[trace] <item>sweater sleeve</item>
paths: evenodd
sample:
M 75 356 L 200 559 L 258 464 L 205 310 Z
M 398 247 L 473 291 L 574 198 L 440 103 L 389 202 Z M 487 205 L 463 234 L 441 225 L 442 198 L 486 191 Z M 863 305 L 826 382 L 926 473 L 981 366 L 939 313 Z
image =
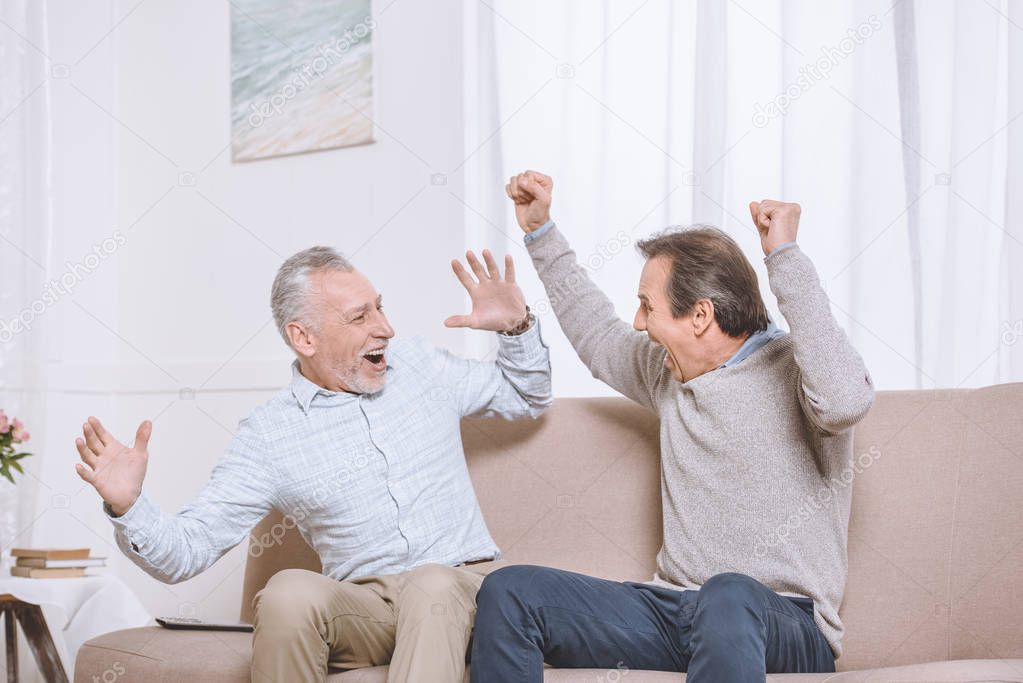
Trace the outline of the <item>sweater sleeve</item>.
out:
M 765 260 L 771 289 L 777 299 L 779 308 L 789 325 L 794 357 L 799 373 L 799 398 L 802 409 L 810 421 L 826 434 L 838 434 L 851 428 L 865 416 L 873 401 L 874 392 L 871 378 L 862 360 L 831 313 L 829 300 L 821 285 L 813 263 L 798 246 L 772 252 Z
M 600 291 L 577 261 L 575 253 L 559 230 L 553 224 L 544 234 L 528 242 L 529 253 L 562 329 L 580 358 L 594 376 L 629 398 L 650 409 L 656 409 L 656 386 L 663 376 L 665 352 L 663 348 L 651 342 L 645 334 L 634 330 L 616 315 L 611 301 Z

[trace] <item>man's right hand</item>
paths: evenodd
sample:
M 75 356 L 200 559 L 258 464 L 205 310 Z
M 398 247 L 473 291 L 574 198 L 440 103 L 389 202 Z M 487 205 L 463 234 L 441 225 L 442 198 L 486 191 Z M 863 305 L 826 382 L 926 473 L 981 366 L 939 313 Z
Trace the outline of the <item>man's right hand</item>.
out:
M 551 201 L 553 183 L 550 177 L 534 171 L 529 170 L 512 177 L 506 187 L 506 193 L 514 201 L 516 216 L 519 226 L 527 233 L 537 230 L 549 221 L 550 217 L 549 213 Z
M 95 417 L 89 417 L 87 422 L 83 424 L 83 438 L 76 439 L 76 447 L 84 464 L 76 462 L 76 470 L 80 477 L 93 486 L 110 508 L 115 516 L 121 516 L 132 506 L 140 494 L 148 460 L 148 445 L 153 425 L 147 420 L 142 422 L 138 428 L 133 447 L 127 448 L 113 437 Z

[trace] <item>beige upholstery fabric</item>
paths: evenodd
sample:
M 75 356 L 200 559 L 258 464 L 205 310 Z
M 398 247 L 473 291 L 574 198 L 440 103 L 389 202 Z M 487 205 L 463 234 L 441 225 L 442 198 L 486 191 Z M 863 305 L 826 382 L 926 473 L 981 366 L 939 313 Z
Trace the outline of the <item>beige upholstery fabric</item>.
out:
M 849 579 L 841 614 L 846 626 L 845 655 L 838 661 L 841 674 L 828 676 L 772 676 L 770 681 L 946 681 L 1023 680 L 1023 592 L 1020 587 L 1023 550 L 1023 383 L 973 390 L 880 392 L 868 418 L 856 430 L 856 453 L 868 464 L 855 479 L 850 536 Z M 657 417 L 624 399 L 595 399 L 559 399 L 543 418 L 535 422 L 463 421 L 463 437 L 473 479 L 490 529 L 509 561 L 543 564 L 615 579 L 647 580 L 660 539 Z M 80 651 L 76 679 L 85 683 L 119 659 L 133 663 L 120 681 L 247 681 L 248 636 L 137 629 L 96 638 Z M 318 560 L 296 532 L 290 530 L 281 541 L 255 550 L 246 568 L 242 619 L 251 620 L 251 598 L 278 569 L 295 566 L 319 570 Z M 550 670 L 547 681 L 593 681 L 597 672 Z M 383 681 L 382 669 L 338 674 L 338 681 Z M 632 671 L 624 681 L 679 681 L 678 675 Z M 272 515 L 253 534 L 272 538 L 280 516 Z
M 94 675 L 103 680 L 103 671 L 119 663 L 124 673 L 117 681 L 137 681 L 145 683 L 169 683 L 183 681 L 190 683 L 249 683 L 250 638 L 245 634 L 232 633 L 174 632 L 155 627 L 116 632 L 96 638 L 80 651 L 75 681 L 86 683 Z M 900 667 L 815 675 L 772 675 L 767 678 L 770 683 L 953 683 L 1023 680 L 1023 660 L 980 660 L 937 662 Z M 678 683 L 685 680 L 684 674 L 630 671 L 625 674 L 596 670 L 558 670 L 548 669 L 545 678 L 548 683 L 592 683 L 598 681 L 629 683 Z M 332 673 L 328 678 L 329 683 L 385 683 L 387 667 L 376 667 L 357 671 Z
M 95 677 L 98 681 L 111 680 L 145 683 L 169 683 L 173 681 L 187 681 L 191 683 L 250 683 L 249 664 L 251 653 L 251 634 L 228 632 L 170 631 L 157 626 L 117 631 L 92 639 L 80 648 L 75 667 L 75 683 L 92 683 Z

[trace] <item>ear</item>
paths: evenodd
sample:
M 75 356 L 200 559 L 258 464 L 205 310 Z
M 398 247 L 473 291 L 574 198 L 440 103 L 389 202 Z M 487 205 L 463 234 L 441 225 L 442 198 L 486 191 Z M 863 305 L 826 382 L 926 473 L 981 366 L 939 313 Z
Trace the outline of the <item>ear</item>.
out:
M 285 329 L 292 347 L 299 356 L 310 358 L 316 351 L 317 341 L 311 330 L 305 325 L 298 321 L 293 321 L 287 324 Z
M 714 308 L 711 299 L 700 299 L 693 305 L 692 320 L 695 336 L 700 336 L 709 329 L 714 321 Z

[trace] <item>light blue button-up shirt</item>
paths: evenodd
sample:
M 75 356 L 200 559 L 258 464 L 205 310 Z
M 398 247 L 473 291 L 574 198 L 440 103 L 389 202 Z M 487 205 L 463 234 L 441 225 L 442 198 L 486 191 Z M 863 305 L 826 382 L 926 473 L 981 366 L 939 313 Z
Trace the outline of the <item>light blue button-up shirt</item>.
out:
M 240 542 L 273 507 L 285 514 L 281 530 L 253 540 L 251 552 L 257 553 L 278 542 L 284 527 L 295 526 L 320 557 L 325 575 L 338 579 L 402 572 L 426 563 L 451 564 L 501 556 L 483 518 L 464 459 L 459 420 L 468 414 L 506 418 L 537 417 L 551 402 L 549 354 L 536 322 L 519 336 L 501 336 L 497 358 L 491 362 L 467 360 L 434 348 L 423 339 L 394 340 L 387 349 L 388 373 L 384 389 L 371 395 L 329 391 L 307 380 L 293 365 L 293 382 L 240 422 L 238 431 L 199 497 L 174 516 L 162 515 L 145 491 L 123 516 L 111 519 L 119 547 L 138 565 L 160 581 L 177 582 L 198 574 Z

